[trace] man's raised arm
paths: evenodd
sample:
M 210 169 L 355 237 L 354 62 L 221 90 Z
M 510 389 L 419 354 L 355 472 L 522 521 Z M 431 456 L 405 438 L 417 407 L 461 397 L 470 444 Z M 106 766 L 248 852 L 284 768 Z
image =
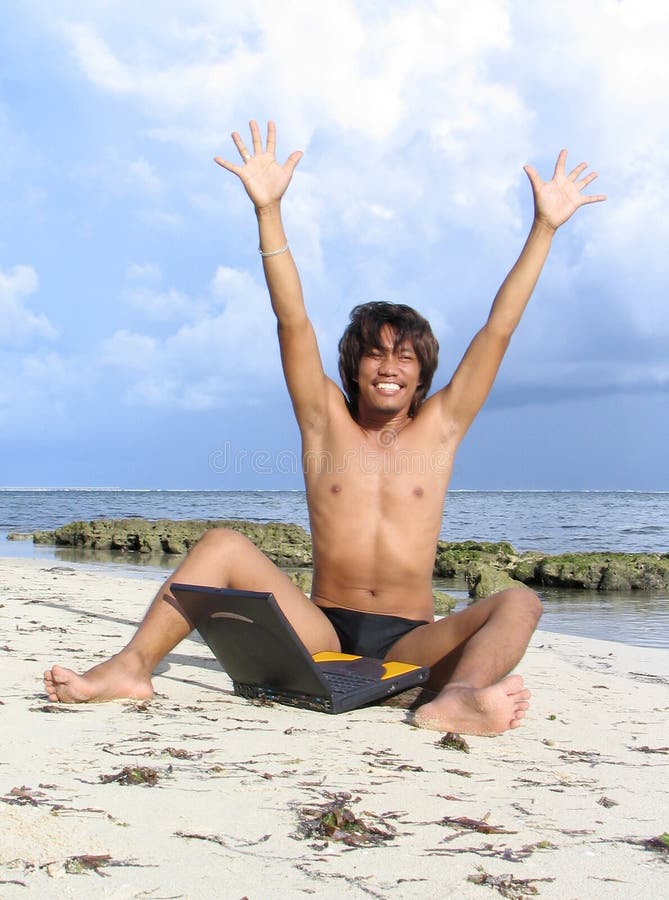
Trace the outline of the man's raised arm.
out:
M 562 149 L 558 157 L 552 179 L 544 182 L 532 166 L 524 167 L 532 188 L 534 200 L 534 219 L 529 235 L 518 259 L 501 286 L 495 298 L 486 325 L 475 335 L 450 383 L 440 392 L 445 414 L 456 426 L 460 436 L 464 434 L 488 396 L 505 352 L 530 298 L 549 252 L 555 232 L 580 206 L 605 200 L 605 195 L 585 195 L 581 192 L 597 177 L 595 171 L 583 176 L 588 164 L 582 162 L 567 175 L 565 171 L 567 151 Z
M 238 166 L 217 156 L 214 161 L 239 177 L 254 205 L 259 227 L 259 246 L 272 305 L 277 318 L 279 339 L 284 373 L 300 429 L 319 427 L 325 420 L 328 390 L 328 380 L 324 372 L 314 331 L 305 308 L 299 275 L 288 244 L 281 217 L 281 200 L 291 180 L 293 173 L 303 154 L 299 151 L 292 152 L 284 164 L 280 166 L 275 157 L 276 130 L 273 121 L 268 123 L 266 147 L 264 151 L 257 123 L 251 120 L 250 126 L 253 148 L 252 154 L 248 151 L 240 134 L 233 132 L 232 137 L 244 163 Z

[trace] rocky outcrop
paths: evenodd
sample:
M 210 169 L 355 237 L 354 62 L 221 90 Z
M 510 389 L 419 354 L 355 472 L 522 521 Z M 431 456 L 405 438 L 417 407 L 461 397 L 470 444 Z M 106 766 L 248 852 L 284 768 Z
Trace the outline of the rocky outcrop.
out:
M 453 611 L 457 604 L 458 600 L 442 590 L 433 589 L 434 612 L 438 615 L 446 615 Z
M 588 590 L 601 591 L 660 590 L 669 588 L 669 554 L 628 554 L 584 553 L 542 557 L 537 557 L 521 566 L 511 568 L 511 574 L 529 584 L 540 586 L 564 587 Z
M 513 578 L 504 570 L 496 568 L 492 565 L 483 563 L 469 565 L 464 574 L 468 589 L 469 596 L 475 599 L 484 598 L 506 589 L 514 587 L 527 588 L 524 583 Z
M 312 579 L 313 573 L 311 569 L 300 569 L 296 570 L 288 570 L 286 573 L 293 583 L 305 594 L 310 594 L 312 587 Z
M 598 591 L 664 590 L 669 589 L 669 554 L 617 553 L 590 553 L 547 555 L 532 551 L 520 554 L 507 542 L 491 543 L 477 542 L 448 543 L 439 541 L 435 564 L 435 574 L 445 577 L 465 577 L 471 596 L 480 597 L 504 588 L 523 584 L 531 588 L 554 587 Z
M 479 542 L 470 541 L 456 543 L 438 542 L 434 571 L 435 576 L 447 578 L 464 577 L 470 597 L 476 599 L 485 597 L 509 587 L 525 587 L 522 583 L 512 578 L 508 571 L 509 566 L 518 560 L 518 555 L 512 545 L 507 542 Z
M 472 597 L 483 597 L 502 589 L 523 584 L 533 588 L 562 587 L 595 591 L 666 590 L 669 586 L 669 554 L 592 553 L 547 555 L 536 552 L 518 553 L 509 542 L 438 542 L 435 558 L 434 578 L 464 578 Z M 292 573 L 291 577 L 306 591 L 311 577 L 302 571 L 312 567 L 311 541 L 309 534 L 300 526 L 281 523 L 261 523 L 233 520 L 151 520 L 134 518 L 118 520 L 98 520 L 74 522 L 53 531 L 34 532 L 34 543 L 147 554 L 185 555 L 208 528 L 226 527 L 244 534 L 276 564 Z
M 519 558 L 512 545 L 506 542 L 493 543 L 489 542 L 448 542 L 438 541 L 435 561 L 434 574 L 439 577 L 450 578 L 462 576 L 466 576 L 469 570 L 484 563 L 500 570 L 506 569 L 513 562 Z
M 143 554 L 185 555 L 209 528 L 228 528 L 243 534 L 257 546 L 278 566 L 300 568 L 311 565 L 311 543 L 309 534 L 300 526 L 280 523 L 257 523 L 233 520 L 148 520 L 140 518 L 133 519 L 78 521 L 49 532 L 36 532 L 34 536 L 35 543 L 90 549 L 124 552 L 134 551 Z

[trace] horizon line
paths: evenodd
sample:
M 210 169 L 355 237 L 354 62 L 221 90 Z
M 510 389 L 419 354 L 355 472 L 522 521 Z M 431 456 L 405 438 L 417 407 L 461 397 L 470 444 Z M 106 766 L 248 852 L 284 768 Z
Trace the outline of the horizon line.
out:
M 162 488 L 103 486 L 52 486 L 37 485 L 33 486 L 0 486 L 0 492 L 78 492 L 159 493 L 305 493 L 305 488 Z M 659 489 L 625 488 L 518 488 L 450 488 L 445 497 L 457 493 L 627 493 L 668 494 L 669 490 Z

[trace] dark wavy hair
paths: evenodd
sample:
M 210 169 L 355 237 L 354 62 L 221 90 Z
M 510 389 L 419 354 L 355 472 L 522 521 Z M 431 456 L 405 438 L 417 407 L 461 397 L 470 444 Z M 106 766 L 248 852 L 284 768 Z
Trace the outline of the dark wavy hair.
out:
M 371 349 L 382 349 L 381 332 L 384 326 L 390 326 L 395 332 L 394 350 L 396 350 L 407 340 L 412 345 L 420 366 L 420 383 L 414 395 L 408 414 L 413 417 L 425 399 L 430 387 L 437 366 L 439 345 L 427 320 L 409 306 L 379 301 L 357 305 L 351 312 L 350 321 L 339 343 L 339 371 L 349 410 L 353 416 L 357 416 L 359 391 L 357 379 L 362 356 Z

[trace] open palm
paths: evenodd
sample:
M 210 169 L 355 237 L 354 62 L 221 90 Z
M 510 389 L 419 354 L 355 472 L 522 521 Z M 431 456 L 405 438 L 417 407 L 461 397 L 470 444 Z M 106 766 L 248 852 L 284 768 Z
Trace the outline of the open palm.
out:
M 257 209 L 263 208 L 278 203 L 285 192 L 292 178 L 293 173 L 303 154 L 299 151 L 292 152 L 283 165 L 278 163 L 275 156 L 276 132 L 274 121 L 268 122 L 266 146 L 263 150 L 259 129 L 256 121 L 250 121 L 250 127 L 254 154 L 249 153 L 242 138 L 237 132 L 233 132 L 232 138 L 243 160 L 243 165 L 238 165 L 215 156 L 215 162 L 238 176 L 242 182 L 249 196 Z
M 536 170 L 531 166 L 525 166 L 524 169 L 530 181 L 533 193 L 536 218 L 554 230 L 566 221 L 580 206 L 605 200 L 605 195 L 586 195 L 581 192 L 597 177 L 597 172 L 591 172 L 583 177 L 580 177 L 588 167 L 583 161 L 566 175 L 567 150 L 562 149 L 558 157 L 553 176 L 550 181 L 543 181 Z

